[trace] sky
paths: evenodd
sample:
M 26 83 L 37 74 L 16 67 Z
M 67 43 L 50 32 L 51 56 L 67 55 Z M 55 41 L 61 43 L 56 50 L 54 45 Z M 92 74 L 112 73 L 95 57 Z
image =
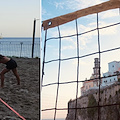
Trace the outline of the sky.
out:
M 42 21 L 62 15 L 69 13 L 98 4 L 108 1 L 109 0 L 59 0 L 61 1 L 55 0 L 42 0 Z M 100 47 L 101 51 L 104 51 L 110 49 L 116 48 L 120 46 L 120 40 L 119 42 L 120 34 L 120 25 L 115 26 L 99 30 L 100 36 Z M 98 52 L 98 34 L 97 30 L 92 32 L 79 36 L 79 52 L 80 56 L 83 56 L 91 53 Z M 61 61 L 60 76 L 60 82 L 65 82 L 76 81 L 77 79 L 77 62 L 76 58 L 71 60 Z M 59 89 L 58 104 L 58 108 L 67 108 L 68 102 L 71 99 L 75 99 L 76 97 L 76 83 L 72 84 L 68 84 L 60 85 Z M 98 58 L 100 56 L 97 54 L 88 57 L 84 57 L 80 59 L 79 77 L 79 81 L 85 80 L 86 79 L 90 79 L 91 76 L 93 72 L 94 62 L 94 58 Z M 69 38 L 62 38 L 61 41 L 62 41 L 61 48 L 61 58 L 64 59 L 77 56 L 77 48 L 76 37 L 73 37 Z M 52 86 L 43 87 L 42 90 L 42 109 L 54 108 L 55 104 L 57 85 L 50 85 Z M 99 16 L 99 28 L 109 25 L 120 22 L 120 18 L 119 9 L 115 9 L 113 10 L 109 10 L 105 12 L 100 13 Z M 43 82 L 44 86 L 46 84 L 53 83 L 57 82 L 58 78 L 58 67 L 59 63 L 57 62 L 52 62 L 45 64 L 44 74 L 45 73 Z M 81 33 L 88 31 L 97 27 L 97 18 L 96 14 L 92 14 L 78 19 L 78 32 Z M 114 51 L 109 52 L 105 52 L 101 54 L 101 75 L 109 70 L 108 69 L 108 63 L 112 61 L 120 61 L 120 51 L 119 49 Z M 46 52 L 45 61 L 49 61 L 51 60 L 58 59 L 59 57 L 59 43 L 58 39 L 54 39 L 52 40 L 48 40 L 46 46 Z M 60 32 L 61 36 L 64 36 L 71 35 L 76 33 L 75 22 L 76 21 L 72 21 L 68 23 L 60 26 Z M 56 37 L 58 37 L 58 32 L 57 27 L 49 29 L 48 28 L 47 34 L 47 38 Z M 53 119 L 54 115 L 54 110 L 52 111 L 46 111 L 42 112 L 42 118 L 45 119 Z M 57 115 L 56 118 L 65 118 L 67 114 L 67 111 L 57 111 Z M 42 43 L 44 46 L 45 31 L 42 31 Z M 78 92 L 78 98 L 81 94 L 80 91 L 81 85 L 82 87 L 82 82 L 80 82 Z
M 90 6 L 92 6 L 106 1 L 110 1 L 108 0 L 84 0 L 86 1 L 82 0 L 73 0 L 75 1 L 71 0 L 59 0 L 61 1 L 57 0 L 42 0 L 42 20 L 46 20 L 47 19 L 56 17 L 62 15 L 73 12 L 77 10 L 78 10 L 89 7 Z
M 32 37 L 33 33 L 33 23 L 34 19 L 39 19 L 36 23 L 36 37 L 40 37 L 40 0 L 0 0 L 0 6 L 1 4 L 0 11 L 0 35 L 2 34 L 3 37 Z

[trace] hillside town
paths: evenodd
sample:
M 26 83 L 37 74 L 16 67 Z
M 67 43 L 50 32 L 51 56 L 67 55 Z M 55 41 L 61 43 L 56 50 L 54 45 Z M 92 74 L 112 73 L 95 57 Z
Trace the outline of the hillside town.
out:
M 98 118 L 98 111 L 97 106 L 98 108 L 98 101 L 100 106 L 106 106 L 100 108 L 101 112 L 100 113 L 101 120 L 119 120 L 120 116 L 120 109 L 119 105 L 120 101 L 120 61 L 113 61 L 108 63 L 108 72 L 104 73 L 101 76 L 100 71 L 100 63 L 99 58 L 95 58 L 94 61 L 93 73 L 90 78 L 85 80 L 82 87 L 81 88 L 81 96 L 76 99 L 70 99 L 70 101 L 68 103 L 68 112 L 65 120 L 74 120 L 76 115 L 77 120 L 97 120 Z M 76 106 L 79 108 L 76 113 Z M 115 104 L 117 105 L 114 105 Z M 109 105 L 111 106 L 108 106 Z M 90 108 L 91 107 L 93 108 Z
M 102 77 L 99 76 L 101 76 L 100 72 L 99 74 L 100 66 L 99 58 L 95 58 L 94 61 L 93 73 L 91 77 L 90 76 L 90 80 L 85 80 L 82 87 L 81 88 L 81 96 L 85 94 L 88 90 L 93 89 L 99 89 L 99 80 L 100 82 L 100 87 L 103 88 L 107 86 L 109 86 L 113 84 L 118 81 L 119 81 L 120 77 L 120 61 L 113 61 L 109 63 L 108 64 L 108 72 L 104 73 L 103 73 Z

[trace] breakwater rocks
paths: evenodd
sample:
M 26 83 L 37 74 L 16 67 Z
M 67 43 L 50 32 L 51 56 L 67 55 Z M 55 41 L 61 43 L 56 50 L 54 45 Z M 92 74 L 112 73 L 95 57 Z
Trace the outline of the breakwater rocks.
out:
M 120 83 L 118 82 L 116 82 L 116 83 L 110 86 L 104 87 L 106 88 L 101 89 L 100 94 L 100 103 L 99 101 L 100 108 L 98 112 L 98 107 L 94 107 L 97 106 L 98 106 L 99 93 L 98 90 L 92 90 L 88 91 L 85 95 L 77 99 L 77 107 L 80 109 L 74 109 L 72 108 L 76 108 L 76 100 L 70 100 L 68 103 L 68 113 L 66 119 L 67 120 L 75 120 L 76 117 L 76 120 L 98 120 L 98 116 L 99 118 L 99 120 L 120 120 Z
M 39 120 L 39 59 L 25 58 L 12 58 L 15 59 L 18 65 L 18 68 L 17 68 L 21 81 L 21 85 L 17 85 L 17 81 L 15 77 L 11 71 L 5 74 L 4 87 L 2 88 L 0 88 L 0 98 L 3 100 L 11 107 L 16 111 L 23 117 L 27 120 Z M 0 101 L 0 120 L 18 120 L 21 118 L 17 115 L 6 106 Z M 0 64 L 0 71 L 6 66 L 1 64 Z

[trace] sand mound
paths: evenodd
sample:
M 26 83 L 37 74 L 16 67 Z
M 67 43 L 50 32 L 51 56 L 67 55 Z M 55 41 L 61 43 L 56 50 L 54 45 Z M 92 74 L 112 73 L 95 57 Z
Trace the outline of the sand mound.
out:
M 2 99 L 8 104 L 22 116 L 28 120 L 39 120 L 39 59 L 23 58 L 12 58 L 15 59 L 18 65 L 18 67 L 17 69 L 21 79 L 21 86 L 17 85 L 17 82 L 15 77 L 11 71 L 7 73 L 6 73 L 5 77 L 4 88 L 0 88 L 0 98 Z M 12 119 L 12 116 L 14 119 L 17 118 L 17 120 L 19 120 L 17 115 L 8 108 L 1 102 L 0 103 L 0 120 L 8 120 L 9 115 Z M 5 66 L 5 65 L 0 64 L 0 70 L 2 70 Z

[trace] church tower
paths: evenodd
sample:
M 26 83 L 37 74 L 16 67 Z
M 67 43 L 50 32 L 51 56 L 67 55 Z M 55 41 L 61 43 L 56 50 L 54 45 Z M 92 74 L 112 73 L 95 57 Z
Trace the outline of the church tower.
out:
M 99 66 L 100 68 L 100 63 L 99 58 L 95 58 L 94 61 L 93 73 L 91 77 L 93 80 L 94 78 L 93 84 L 94 82 L 94 87 L 98 87 L 99 83 L 99 68 L 100 70 Z M 101 77 L 101 74 L 100 75 Z
M 93 74 L 94 78 L 98 78 L 99 76 L 99 69 L 100 63 L 99 58 L 95 58 L 94 61 Z

